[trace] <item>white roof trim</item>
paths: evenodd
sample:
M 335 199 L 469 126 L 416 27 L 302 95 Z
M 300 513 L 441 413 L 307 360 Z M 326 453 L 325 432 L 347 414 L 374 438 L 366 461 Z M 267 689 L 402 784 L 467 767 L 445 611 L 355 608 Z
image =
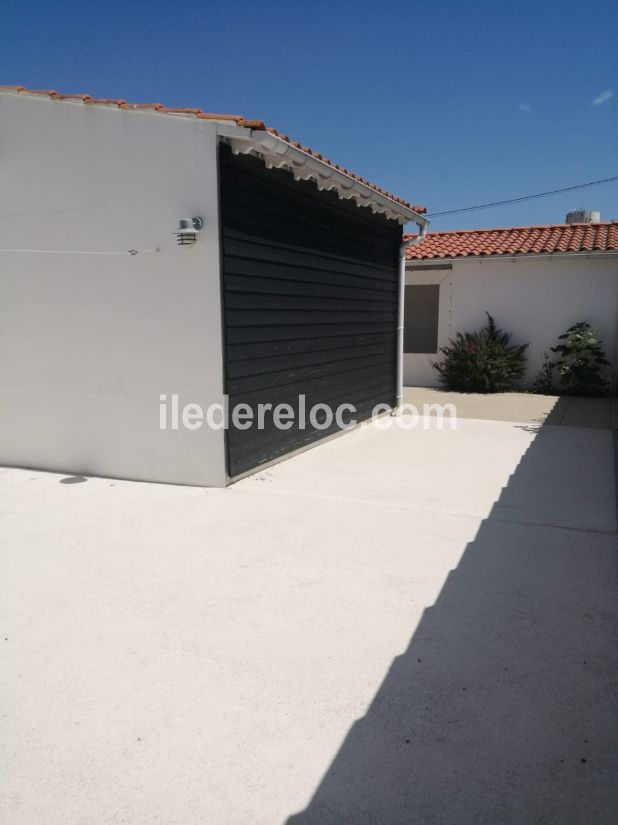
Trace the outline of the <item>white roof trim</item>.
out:
M 414 222 L 420 227 L 428 225 L 429 221 L 418 213 L 347 174 L 294 146 L 272 133 L 262 130 L 252 130 L 243 127 L 223 126 L 218 129 L 219 136 L 230 146 L 234 154 L 251 154 L 260 157 L 267 168 L 282 168 L 293 173 L 295 180 L 312 180 L 322 189 L 335 191 L 339 198 L 353 200 L 357 205 L 369 207 L 372 211 L 403 224 Z
M 418 266 L 429 267 L 433 265 L 461 263 L 466 262 L 474 262 L 482 264 L 488 264 L 495 262 L 517 263 L 529 260 L 548 259 L 576 258 L 583 259 L 614 258 L 618 257 L 618 250 L 581 250 L 568 252 L 548 252 L 538 253 L 534 252 L 520 253 L 512 253 L 481 255 L 466 255 L 438 258 L 416 258 L 406 259 L 406 267 L 411 268 Z

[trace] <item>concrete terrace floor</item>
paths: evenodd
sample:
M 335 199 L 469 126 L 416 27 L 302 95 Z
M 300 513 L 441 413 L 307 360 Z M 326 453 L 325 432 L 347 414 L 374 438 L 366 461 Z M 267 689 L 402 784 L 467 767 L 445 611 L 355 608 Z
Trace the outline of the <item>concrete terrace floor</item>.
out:
M 455 404 L 459 417 L 516 422 L 525 422 L 532 425 L 539 424 L 570 426 L 599 427 L 618 429 L 618 398 L 583 398 L 560 396 L 549 396 L 518 392 L 502 393 L 490 395 L 471 393 L 457 393 L 435 388 L 408 387 L 404 389 L 404 402 L 413 404 L 421 411 L 424 404 Z
M 2 649 L 2 820 L 13 825 L 413 825 L 501 825 L 610 825 L 618 808 L 616 513 L 611 429 L 599 426 L 539 426 L 537 410 L 519 419 L 481 420 L 478 405 L 475 418 L 460 418 L 457 430 L 362 428 L 220 491 L 90 478 L 72 483 L 60 474 L 6 468 L 0 472 Z

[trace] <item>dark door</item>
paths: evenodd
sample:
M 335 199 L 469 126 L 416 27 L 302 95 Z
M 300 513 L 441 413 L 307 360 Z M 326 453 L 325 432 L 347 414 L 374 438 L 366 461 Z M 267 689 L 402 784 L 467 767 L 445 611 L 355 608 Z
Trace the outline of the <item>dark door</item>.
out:
M 401 241 L 401 226 L 339 197 L 333 192 L 320 191 L 312 181 L 295 181 L 291 172 L 267 169 L 255 156 L 234 156 L 227 146 L 221 146 L 220 160 L 226 389 L 230 410 L 242 402 L 251 406 L 256 421 L 258 405 L 289 403 L 297 411 L 300 395 L 304 395 L 307 418 L 303 429 L 296 415 L 290 429 L 277 429 L 270 411 L 263 413 L 263 428 L 254 424 L 245 430 L 231 425 L 227 435 L 228 473 L 232 477 L 338 430 L 336 420 L 325 430 L 312 427 L 307 415 L 314 404 L 326 403 L 334 410 L 339 404 L 350 403 L 357 409 L 356 420 L 368 417 L 376 403 L 394 404 L 396 393 L 396 336 L 398 288 L 398 252 Z

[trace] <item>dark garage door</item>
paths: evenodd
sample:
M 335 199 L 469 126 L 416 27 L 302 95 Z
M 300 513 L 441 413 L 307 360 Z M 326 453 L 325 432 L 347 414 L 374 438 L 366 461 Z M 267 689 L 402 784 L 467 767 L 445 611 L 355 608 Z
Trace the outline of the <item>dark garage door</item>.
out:
M 401 241 L 401 226 L 339 197 L 333 192 L 320 192 L 312 181 L 297 181 L 285 170 L 268 170 L 256 157 L 235 155 L 224 145 L 220 154 L 226 390 L 230 409 L 242 402 L 257 410 L 257 405 L 288 403 L 297 411 L 299 394 L 306 395 L 306 412 L 316 403 L 328 403 L 333 409 L 344 402 L 356 405 L 358 421 L 367 417 L 377 403 L 395 404 L 396 389 L 396 338 L 398 283 L 398 252 Z M 255 425 L 243 430 L 231 425 L 227 435 L 228 473 L 232 477 L 336 431 L 336 421 L 326 431 L 313 428 L 308 420 L 303 430 L 296 419 L 287 431 L 275 428 L 271 413 L 266 412 L 262 430 Z

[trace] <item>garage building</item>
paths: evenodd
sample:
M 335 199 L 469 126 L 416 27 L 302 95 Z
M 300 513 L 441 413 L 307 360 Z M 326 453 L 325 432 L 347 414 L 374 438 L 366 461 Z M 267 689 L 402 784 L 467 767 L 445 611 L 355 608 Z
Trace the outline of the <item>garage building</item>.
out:
M 188 110 L 4 86 L 0 91 L 0 188 L 3 194 L 0 225 L 0 457 L 2 464 L 143 480 L 218 486 L 338 431 L 340 425 L 278 428 L 268 412 L 262 428 L 196 426 L 197 410 L 242 404 L 274 406 L 304 397 L 306 405 L 352 403 L 362 419 L 379 403 L 396 406 L 401 372 L 402 227 L 412 221 L 425 234 L 424 209 L 400 200 L 255 120 Z

